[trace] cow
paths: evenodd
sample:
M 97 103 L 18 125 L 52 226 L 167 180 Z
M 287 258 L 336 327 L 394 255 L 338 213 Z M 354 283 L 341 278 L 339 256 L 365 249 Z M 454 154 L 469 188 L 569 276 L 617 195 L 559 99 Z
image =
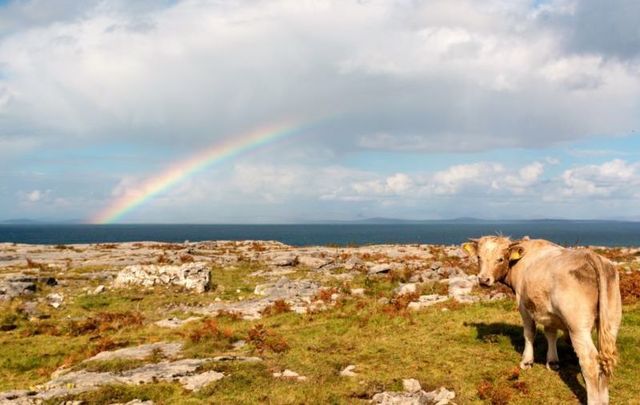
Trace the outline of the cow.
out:
M 621 301 L 618 272 L 610 261 L 587 248 L 565 248 L 545 240 L 525 239 L 517 241 L 501 236 L 484 236 L 464 244 L 463 249 L 472 257 L 477 257 L 479 268 L 478 280 L 480 284 L 488 287 L 499 281 L 511 288 L 515 294 L 518 309 L 523 320 L 525 345 L 520 366 L 523 370 L 533 366 L 533 344 L 537 323 L 543 326 L 548 345 L 546 363 L 548 369 L 558 369 L 559 362 L 556 345 L 558 330 L 563 330 L 569 337 L 577 355 L 586 385 L 588 405 L 609 404 L 608 383 L 617 361 L 616 340 L 621 320 Z M 595 325 L 597 332 L 597 349 L 590 335 Z

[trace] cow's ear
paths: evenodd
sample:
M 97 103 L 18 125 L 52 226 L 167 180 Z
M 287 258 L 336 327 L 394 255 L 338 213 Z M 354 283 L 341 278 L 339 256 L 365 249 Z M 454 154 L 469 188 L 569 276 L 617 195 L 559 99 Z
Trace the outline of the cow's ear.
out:
M 469 242 L 467 242 L 462 245 L 463 250 L 471 257 L 473 257 L 477 255 L 477 242 L 473 241 Z
M 509 249 L 509 260 L 510 262 L 514 262 L 519 260 L 523 257 L 524 253 L 524 249 L 522 246 L 516 245 L 515 246 L 511 246 Z

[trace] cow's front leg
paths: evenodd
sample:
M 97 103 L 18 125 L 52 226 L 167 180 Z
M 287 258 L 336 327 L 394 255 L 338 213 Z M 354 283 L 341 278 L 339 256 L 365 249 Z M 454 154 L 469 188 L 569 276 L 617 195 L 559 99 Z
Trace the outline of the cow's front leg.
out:
M 545 335 L 548 343 L 548 347 L 546 363 L 546 367 L 550 370 L 555 370 L 559 369 L 559 360 L 557 350 L 557 329 L 553 328 L 545 327 Z
M 534 320 L 531 316 L 523 307 L 520 311 L 522 317 L 524 329 L 524 333 L 525 345 L 523 353 L 522 360 L 520 363 L 520 367 L 522 370 L 532 368 L 534 360 L 534 353 L 533 344 L 535 336 L 536 329 L 536 325 Z

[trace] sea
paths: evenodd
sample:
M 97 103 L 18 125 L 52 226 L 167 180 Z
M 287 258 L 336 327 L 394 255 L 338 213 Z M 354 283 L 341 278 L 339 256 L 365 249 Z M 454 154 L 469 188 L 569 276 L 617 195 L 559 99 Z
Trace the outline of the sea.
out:
M 542 220 L 536 221 L 436 221 L 415 223 L 385 224 L 342 223 L 332 224 L 235 225 L 161 224 L 124 224 L 102 225 L 74 224 L 4 224 L 0 225 L 0 242 L 39 244 L 60 244 L 144 241 L 176 242 L 214 240 L 273 240 L 296 246 L 323 245 L 343 246 L 391 243 L 458 244 L 468 239 L 485 235 L 501 235 L 519 238 L 526 236 L 550 240 L 566 246 L 585 245 L 610 246 L 640 246 L 640 222 Z

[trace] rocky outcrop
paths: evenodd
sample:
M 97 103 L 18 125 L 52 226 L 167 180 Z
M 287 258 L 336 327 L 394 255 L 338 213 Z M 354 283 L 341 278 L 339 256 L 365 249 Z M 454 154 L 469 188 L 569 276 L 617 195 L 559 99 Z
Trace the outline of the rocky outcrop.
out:
M 210 279 L 210 271 L 207 263 L 190 263 L 181 265 L 134 265 L 128 266 L 119 273 L 114 281 L 114 287 L 124 287 L 134 285 L 138 285 L 146 287 L 159 286 L 179 286 L 200 293 L 204 292 L 208 287 Z
M 182 349 L 182 343 L 153 343 L 139 346 L 124 348 L 112 351 L 103 351 L 90 358 L 86 359 L 85 362 L 90 361 L 104 361 L 120 359 L 144 359 L 154 354 L 159 354 L 165 357 L 175 357 Z
M 204 307 L 195 308 L 185 307 L 183 309 L 189 311 L 205 315 L 217 315 L 222 312 L 232 312 L 241 315 L 243 319 L 248 320 L 260 319 L 264 309 L 275 301 L 280 300 L 284 300 L 291 306 L 293 310 L 300 313 L 304 312 L 307 305 L 311 304 L 311 298 L 317 293 L 320 288 L 319 282 L 308 280 L 290 280 L 285 277 L 281 277 L 277 282 L 255 286 L 254 294 L 264 296 L 264 298 L 231 302 L 217 302 Z
M 47 276 L 35 276 L 20 274 L 12 274 L 7 276 L 2 280 L 0 280 L 0 301 L 10 300 L 19 296 L 30 295 L 37 291 L 37 284 L 40 283 L 52 286 L 57 285 L 57 281 L 55 278 Z
M 208 384 L 223 378 L 225 374 L 214 371 L 208 371 L 199 373 L 197 369 L 213 359 L 183 359 L 174 361 L 165 361 L 149 364 L 119 373 L 103 372 L 93 372 L 82 370 L 65 373 L 56 377 L 47 383 L 37 386 L 32 390 L 18 390 L 0 393 L 0 404 L 35 404 L 44 401 L 94 390 L 104 385 L 119 384 L 130 384 L 134 385 L 143 384 L 159 381 L 178 381 L 186 389 L 196 391 Z
M 374 404 L 389 405 L 443 405 L 450 404 L 455 397 L 455 392 L 450 391 L 443 387 L 433 391 L 427 392 L 423 390 L 419 382 L 414 379 L 404 379 L 403 384 L 404 392 L 393 392 L 387 391 L 373 395 L 372 401 Z

